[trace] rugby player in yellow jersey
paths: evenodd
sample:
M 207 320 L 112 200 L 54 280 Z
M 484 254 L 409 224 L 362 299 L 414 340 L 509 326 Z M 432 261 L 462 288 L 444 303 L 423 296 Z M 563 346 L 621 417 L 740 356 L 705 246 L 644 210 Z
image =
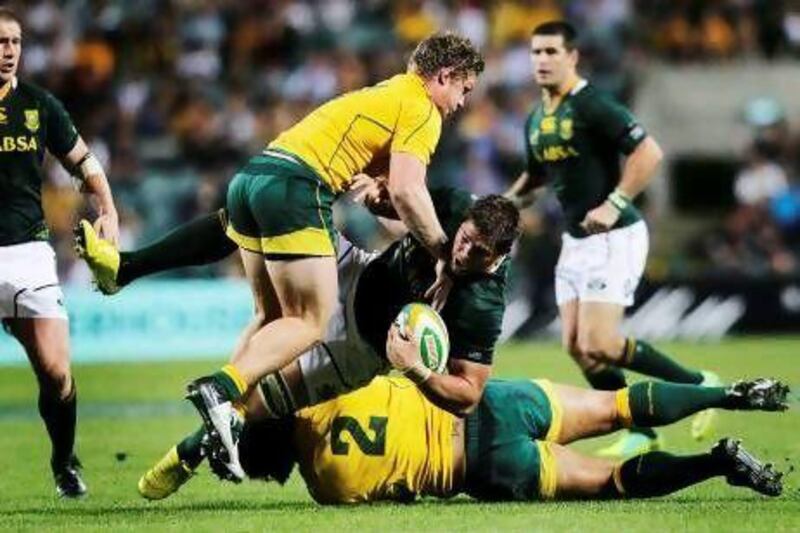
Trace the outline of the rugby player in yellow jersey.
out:
M 726 389 L 657 382 L 642 382 L 616 392 L 586 390 L 539 380 L 489 380 L 477 410 L 463 420 L 433 405 L 412 382 L 404 378 L 376 377 L 368 386 L 314 407 L 303 409 L 293 417 L 246 424 L 238 445 L 242 466 L 249 477 L 285 482 L 296 463 L 312 497 L 319 503 L 336 504 L 387 500 L 412 501 L 416 495 L 450 497 L 463 492 L 483 501 L 526 501 L 559 498 L 642 498 L 668 494 L 719 475 L 726 477 L 729 484 L 746 487 L 772 497 L 782 493 L 781 474 L 746 452 L 736 440 L 725 438 L 704 454 L 678 456 L 662 452 L 648 452 L 622 462 L 586 456 L 564 446 L 569 443 L 632 425 L 653 426 L 666 425 L 707 407 L 737 410 L 781 411 L 787 408 L 788 387 L 777 381 L 763 378 L 738 382 Z M 140 492 L 149 499 L 167 498 L 189 479 L 182 462 L 168 456 L 141 479 Z M 211 460 L 212 468 L 219 468 L 219 462 Z
M 255 302 L 255 317 L 243 333 L 228 365 L 213 375 L 198 379 L 189 384 L 187 397 L 193 402 L 226 461 L 233 477 L 244 477 L 237 459 L 236 435 L 241 419 L 236 401 L 263 377 L 287 365 L 314 344 L 321 341 L 336 302 L 337 274 L 331 206 L 335 198 L 347 189 L 353 177 L 368 168 L 370 175 L 388 174 L 388 190 L 394 209 L 412 234 L 439 260 L 438 276 L 431 289 L 443 297 L 449 284 L 445 270 L 448 252 L 447 237 L 437 218 L 425 182 L 426 168 L 438 142 L 443 119 L 463 106 L 485 64 L 469 40 L 450 33 L 436 34 L 421 42 L 411 55 L 407 72 L 368 88 L 348 93 L 323 105 L 272 141 L 262 155 L 252 158 L 232 179 L 227 193 L 228 235 L 238 244 Z

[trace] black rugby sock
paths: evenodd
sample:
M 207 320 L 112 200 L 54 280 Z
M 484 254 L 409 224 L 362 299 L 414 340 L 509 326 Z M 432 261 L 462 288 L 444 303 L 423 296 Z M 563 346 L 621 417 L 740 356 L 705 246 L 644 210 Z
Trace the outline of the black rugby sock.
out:
M 68 462 L 73 453 L 77 416 L 76 412 L 77 398 L 76 384 L 73 378 L 70 395 L 62 400 L 48 391 L 43 391 L 40 384 L 38 404 L 40 414 L 45 424 L 52 445 L 51 464 L 54 468 L 64 465 Z
M 237 245 L 226 236 L 225 229 L 227 218 L 225 209 L 220 210 L 204 215 L 178 227 L 160 239 L 141 249 L 120 253 L 120 266 L 117 276 L 117 282 L 120 286 L 128 284 L 134 280 L 144 276 L 177 268 L 210 264 L 226 258 L 237 249 Z

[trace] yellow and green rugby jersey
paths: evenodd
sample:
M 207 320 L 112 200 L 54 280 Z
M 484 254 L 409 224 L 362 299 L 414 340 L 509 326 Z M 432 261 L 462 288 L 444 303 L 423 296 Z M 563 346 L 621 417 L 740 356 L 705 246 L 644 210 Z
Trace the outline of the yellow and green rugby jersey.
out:
M 59 101 L 48 92 L 34 85 L 14 79 L 0 90 L 0 246 L 12 245 L 35 240 L 46 240 L 48 235 L 41 203 L 42 165 L 46 149 L 58 157 L 63 157 L 76 145 L 78 134 L 69 116 Z
M 600 205 L 619 183 L 621 172 L 620 154 L 629 155 L 647 135 L 630 111 L 582 79 L 562 100 L 553 112 L 546 112 L 543 103 L 538 104 L 526 120 L 525 135 L 529 176 L 540 185 L 544 180 L 553 188 L 564 210 L 567 231 L 576 238 L 586 235 L 580 224 L 588 211 Z M 641 218 L 637 210 L 632 209 L 619 219 L 616 227 L 628 226 Z
M 430 403 L 412 382 L 404 378 L 391 378 L 378 376 L 366 387 L 324 403 L 301 410 L 296 416 L 294 439 L 297 448 L 300 471 L 312 496 L 317 502 L 333 504 L 385 500 L 409 501 L 416 495 L 450 496 L 453 489 L 453 448 L 452 436 L 454 416 Z
M 345 94 L 319 107 L 268 145 L 269 149 L 280 149 L 295 155 L 308 165 L 337 193 L 346 189 L 353 176 L 370 166 L 372 174 L 387 173 L 389 157 L 392 152 L 407 152 L 417 157 L 427 166 L 440 138 L 442 118 L 426 91 L 422 78 L 415 74 L 401 74 L 370 87 Z

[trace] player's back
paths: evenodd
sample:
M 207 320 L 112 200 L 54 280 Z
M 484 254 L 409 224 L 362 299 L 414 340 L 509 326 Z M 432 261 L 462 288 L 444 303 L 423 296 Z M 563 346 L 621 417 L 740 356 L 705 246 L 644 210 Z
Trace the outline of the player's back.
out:
M 269 148 L 287 151 L 303 160 L 337 193 L 345 189 L 353 176 L 375 161 L 387 162 L 391 151 L 403 151 L 415 154 L 427 165 L 437 144 L 441 129 L 441 117 L 427 93 L 422 78 L 415 74 L 400 74 L 371 87 L 347 93 L 322 105 L 270 143 Z
M 449 495 L 453 485 L 452 416 L 428 402 L 413 383 L 403 378 L 376 377 L 368 386 L 325 403 L 298 412 L 295 433 L 299 467 L 313 498 L 321 503 L 349 503 L 380 500 L 408 500 L 416 494 Z

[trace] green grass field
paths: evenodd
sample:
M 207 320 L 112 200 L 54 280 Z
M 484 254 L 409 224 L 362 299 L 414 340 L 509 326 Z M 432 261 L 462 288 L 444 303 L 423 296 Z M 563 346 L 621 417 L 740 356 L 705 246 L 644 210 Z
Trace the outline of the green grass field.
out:
M 74 369 L 79 385 L 80 408 L 78 446 L 91 494 L 79 502 L 57 501 L 47 465 L 49 446 L 35 407 L 36 392 L 33 375 L 26 366 L 0 369 L 0 529 L 63 530 L 75 529 L 225 531 L 272 530 L 278 531 L 445 530 L 522 530 L 709 531 L 800 531 L 800 473 L 788 474 L 784 496 L 770 500 L 715 480 L 667 498 L 644 501 L 621 501 L 594 503 L 479 504 L 462 497 L 443 502 L 427 500 L 411 505 L 378 504 L 353 508 L 315 506 L 296 473 L 285 487 L 254 482 L 236 486 L 219 483 L 206 469 L 171 499 L 153 504 L 140 499 L 136 491 L 137 478 L 176 441 L 198 423 L 189 405 L 181 399 L 184 385 L 190 378 L 214 369 L 215 361 L 130 365 L 84 365 Z M 682 362 L 716 370 L 725 378 L 762 375 L 779 376 L 800 390 L 800 338 L 736 339 L 713 345 L 674 344 L 665 346 Z M 718 419 L 717 436 L 740 436 L 752 451 L 787 469 L 800 458 L 800 409 L 795 391 L 794 409 L 782 414 L 722 413 Z M 520 344 L 503 347 L 498 354 L 496 376 L 541 376 L 568 383 L 583 383 L 580 375 L 554 344 Z M 688 437 L 688 421 L 662 431 L 670 451 L 689 452 L 705 450 L 712 442 L 696 443 Z M 597 448 L 602 442 L 592 441 L 580 445 L 586 451 Z

